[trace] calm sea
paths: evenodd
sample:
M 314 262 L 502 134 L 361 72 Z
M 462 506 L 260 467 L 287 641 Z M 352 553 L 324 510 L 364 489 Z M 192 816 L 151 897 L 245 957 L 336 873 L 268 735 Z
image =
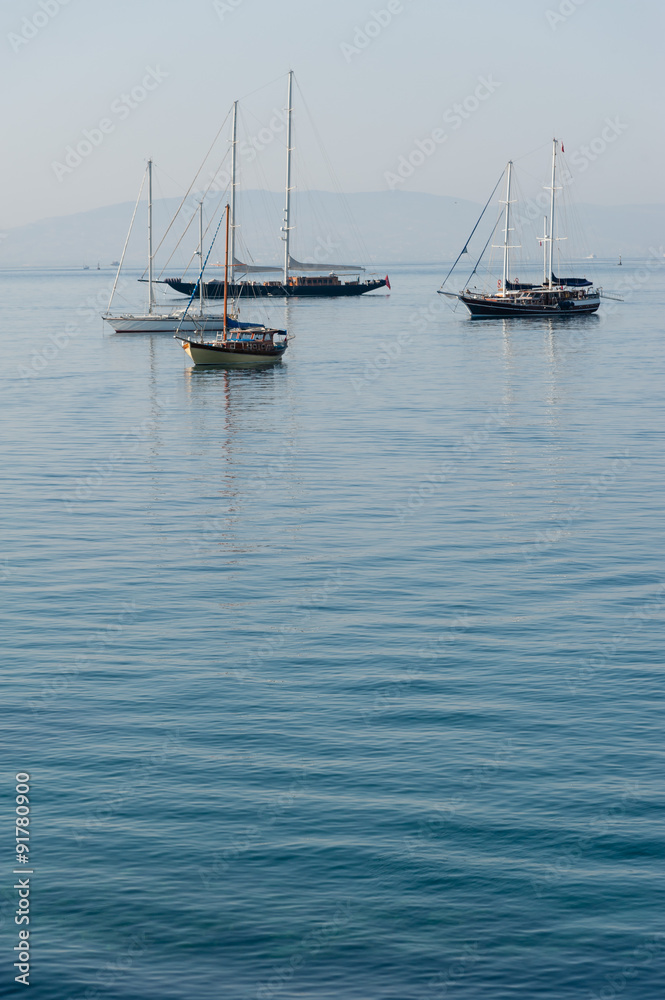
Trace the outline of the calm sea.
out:
M 593 263 L 594 275 L 608 292 L 624 288 L 625 303 L 605 302 L 598 317 L 550 321 L 471 321 L 435 294 L 443 267 L 391 268 L 392 294 L 244 309 L 244 317 L 286 324 L 295 336 L 283 363 L 264 371 L 197 370 L 170 336 L 115 336 L 98 318 L 111 284 L 110 271 L 2 271 L 2 423 L 3 797 L 2 964 L 5 996 L 24 995 L 16 973 L 15 774 L 30 774 L 30 996 L 37 1000 L 578 1000 L 661 1000 L 665 953 L 662 816 L 662 625 L 665 608 L 662 435 L 665 262 Z

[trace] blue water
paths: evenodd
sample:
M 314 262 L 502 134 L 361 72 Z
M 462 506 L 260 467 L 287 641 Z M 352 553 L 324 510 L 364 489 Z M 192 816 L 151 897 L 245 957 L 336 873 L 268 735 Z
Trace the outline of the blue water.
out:
M 115 336 L 96 318 L 111 282 L 108 272 L 2 272 L 2 288 L 3 650 L 3 825 L 2 958 L 5 995 L 22 995 L 11 965 L 17 940 L 13 818 L 15 773 L 30 773 L 31 981 L 33 1000 L 229 998 L 233 1000 L 562 1000 L 591 997 L 659 1000 L 663 996 L 662 627 L 665 605 L 662 436 L 665 269 L 632 263 L 619 272 L 629 295 L 623 304 L 605 302 L 598 316 L 564 321 L 471 321 L 434 294 L 442 268 L 391 268 L 392 295 L 272 306 L 266 317 L 296 333 L 283 363 L 261 372 L 196 369 L 171 337 Z M 616 267 L 594 265 L 607 291 L 620 286 Z

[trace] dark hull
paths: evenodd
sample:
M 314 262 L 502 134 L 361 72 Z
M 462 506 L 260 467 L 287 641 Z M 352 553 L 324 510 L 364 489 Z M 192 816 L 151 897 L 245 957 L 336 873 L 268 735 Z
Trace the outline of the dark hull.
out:
M 599 300 L 592 300 L 588 302 L 575 300 L 569 305 L 571 301 L 565 299 L 553 304 L 519 303 L 492 298 L 482 299 L 463 295 L 459 295 L 460 300 L 467 306 L 472 316 L 477 318 L 486 317 L 490 318 L 503 317 L 545 317 L 568 318 L 580 315 L 588 315 L 596 312 L 600 304 Z
M 363 282 L 332 282 L 314 285 L 285 285 L 280 282 L 241 282 L 229 285 L 228 294 L 230 298 L 247 297 L 325 297 L 356 296 L 386 286 L 385 278 Z M 224 281 L 211 281 L 204 284 L 204 296 L 209 299 L 224 299 Z M 195 283 L 186 282 L 173 278 L 168 278 L 164 281 L 175 291 L 190 296 L 195 288 Z

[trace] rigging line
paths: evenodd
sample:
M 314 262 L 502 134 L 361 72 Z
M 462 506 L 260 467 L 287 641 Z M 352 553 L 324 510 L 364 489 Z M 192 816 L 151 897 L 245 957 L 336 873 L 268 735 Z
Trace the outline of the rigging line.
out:
M 173 177 L 162 167 L 160 167 L 160 172 L 168 179 L 174 184 L 177 189 L 182 190 L 182 185 L 180 181 Z
M 198 279 L 189 299 L 177 328 L 176 335 L 178 334 L 186 316 L 190 305 L 202 281 L 203 274 L 214 245 L 214 244 L 223 221 L 223 217 L 220 217 L 220 219 L 212 241 L 205 259 L 202 263 Z
M 347 217 L 347 223 L 355 239 L 360 252 L 364 259 L 369 260 L 368 250 L 350 208 L 347 197 L 343 191 L 334 169 L 332 161 L 324 144 L 297 78 L 294 78 L 297 89 L 325 165 L 327 169 L 334 187 L 341 198 L 342 208 Z
M 277 77 L 267 83 L 244 95 L 238 99 L 243 101 L 264 89 L 285 78 L 288 74 L 281 74 Z
M 478 266 L 490 242 L 493 237 L 495 232 L 501 221 L 502 214 L 500 214 L 480 255 L 471 273 L 467 279 L 465 283 L 465 287 L 471 279 L 476 272 Z
M 116 274 L 109 301 L 107 308 L 107 313 L 110 312 L 112 301 L 115 293 L 126 252 L 137 212 L 148 171 L 147 165 L 145 170 L 132 216 L 128 233 L 125 242 Z
M 218 205 L 213 211 L 210 220 L 205 227 L 203 236 L 207 236 L 208 232 L 214 223 L 214 219 L 219 207 L 219 202 Z M 191 254 L 189 259 L 185 267 L 183 274 L 186 274 L 191 264 L 199 251 L 195 250 Z M 228 192 L 228 188 L 220 194 L 220 202 L 227 196 Z M 196 217 L 195 213 L 190 220 L 183 236 L 183 237 Z M 217 232 L 216 231 L 215 237 L 216 239 Z
M 229 110 L 197 171 L 191 182 L 163 236 L 155 250 L 155 254 L 158 252 L 167 235 L 174 223 L 193 187 L 220 135 L 228 120 L 231 113 L 231 108 Z
M 467 248 L 469 242 L 473 236 L 499 185 L 505 174 L 505 169 L 504 169 L 490 195 L 471 233 L 465 242 L 464 246 L 440 287 L 442 289 L 452 273 L 463 254 L 468 251 Z M 475 271 L 475 267 L 470 278 Z M 494 228 L 496 230 L 496 224 Z M 492 232 L 493 235 L 494 230 Z
M 173 249 L 169 257 L 161 269 L 157 280 L 161 278 L 188 231 L 192 223 L 196 216 L 195 212 L 193 212 L 185 228 Z M 204 199 L 212 186 L 226 159 L 229 154 L 228 150 L 224 155 L 217 169 L 214 173 L 207 187 L 203 192 L 202 197 Z M 192 254 L 186 266 L 185 270 L 187 270 L 195 254 Z M 161 247 L 163 241 L 166 236 L 165 233 L 157 248 Z M 222 193 L 222 197 L 224 197 L 229 185 Z M 175 216 L 169 227 L 169 229 L 175 220 Z M 182 208 L 182 201 L 178 211 Z M 189 190 L 191 191 L 191 185 Z M 208 227 L 212 224 L 211 222 Z
M 514 158 L 513 162 L 519 161 L 545 148 L 551 148 L 551 141 L 541 144 L 540 145 L 530 150 L 529 152 L 521 154 L 520 156 Z

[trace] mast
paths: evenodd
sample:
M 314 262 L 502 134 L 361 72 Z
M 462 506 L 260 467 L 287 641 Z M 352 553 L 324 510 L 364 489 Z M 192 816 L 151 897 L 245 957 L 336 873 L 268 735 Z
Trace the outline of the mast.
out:
M 148 313 L 151 314 L 154 305 L 153 266 L 153 201 L 152 178 L 152 168 L 153 164 L 151 158 L 148 161 L 148 281 L 149 285 L 148 296 Z
M 199 204 L 199 249 L 198 253 L 200 262 L 199 289 L 199 300 L 200 314 L 203 315 L 204 307 L 203 300 L 204 296 L 203 281 L 203 199 Z
M 229 256 L 229 221 L 230 207 L 227 202 L 226 209 L 226 232 L 225 255 L 225 272 L 224 295 L 224 309 L 223 332 L 223 339 L 226 339 L 227 329 L 227 313 L 228 291 Z
M 238 102 L 234 101 L 233 108 L 231 151 L 231 199 L 230 256 L 231 260 L 230 267 L 230 278 L 232 284 L 234 281 L 234 262 L 236 258 L 235 250 L 236 210 L 237 163 L 237 114 Z
M 542 239 L 544 252 L 543 261 L 543 286 L 547 285 L 548 281 L 547 267 L 548 259 L 548 217 L 544 215 L 544 224 L 543 237 Z
M 552 172 L 551 181 L 550 218 L 549 259 L 548 273 L 547 278 L 550 285 L 552 281 L 553 267 L 553 248 L 555 237 L 554 213 L 555 203 L 555 185 L 557 140 L 553 138 Z
M 284 223 L 282 230 L 284 234 L 282 238 L 285 243 L 285 251 L 283 275 L 283 284 L 287 285 L 289 274 L 289 250 L 290 224 L 291 167 L 292 153 L 292 101 L 293 71 L 290 70 L 288 76 L 287 109 L 287 133 L 286 138 L 287 154 Z
M 503 251 L 504 249 L 503 268 L 502 293 L 504 298 L 507 290 L 508 270 L 508 258 L 509 244 L 510 222 L 510 201 L 511 185 L 512 161 L 509 161 L 507 167 L 507 179 L 506 200 L 505 219 L 504 240 Z

